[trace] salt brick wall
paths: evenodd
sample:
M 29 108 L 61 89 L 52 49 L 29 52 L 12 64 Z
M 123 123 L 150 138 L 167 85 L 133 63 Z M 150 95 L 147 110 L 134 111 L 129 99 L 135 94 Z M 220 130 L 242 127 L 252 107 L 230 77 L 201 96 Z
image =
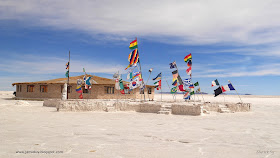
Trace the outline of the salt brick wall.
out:
M 20 93 L 17 89 L 16 93 L 16 97 L 20 99 L 20 98 L 33 99 L 56 98 L 60 99 L 62 97 L 61 88 L 62 84 L 48 84 L 48 92 L 40 92 L 40 85 L 46 85 L 44 84 L 20 84 L 18 85 L 22 85 L 22 88 Z M 114 89 L 114 94 L 106 94 L 104 86 L 114 87 L 114 85 L 92 85 L 92 89 L 87 93 L 83 93 L 83 98 L 86 99 L 139 99 L 143 98 L 144 95 L 139 93 L 139 88 L 132 90 L 130 94 L 124 94 L 126 95 L 121 94 L 119 90 Z M 76 92 L 76 88 L 77 86 L 78 85 L 74 84 L 69 85 L 72 86 L 71 90 L 68 94 L 69 99 L 79 99 L 80 94 Z M 27 92 L 27 85 L 34 85 L 34 87 L 33 92 Z M 154 98 L 154 88 L 152 88 L 152 94 L 149 94 L 151 100 L 152 99 Z M 148 100 L 147 89 L 146 87 L 145 91 L 145 95 L 147 100 Z

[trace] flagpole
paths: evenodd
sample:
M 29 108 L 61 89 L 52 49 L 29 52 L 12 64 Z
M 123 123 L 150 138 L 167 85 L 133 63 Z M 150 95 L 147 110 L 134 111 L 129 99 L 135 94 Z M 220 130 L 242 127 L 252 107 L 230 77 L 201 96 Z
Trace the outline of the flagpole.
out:
M 227 81 L 232 85 L 232 86 L 235 90 L 240 99 L 242 104 L 244 103 L 242 101 L 241 98 L 236 90 L 232 84 L 230 80 Z
M 143 86 L 144 86 L 146 86 L 144 84 L 142 72 L 141 67 L 140 59 L 139 46 L 138 47 L 137 49 L 138 49 L 139 63 L 141 75 L 142 81 Z M 145 88 L 143 87 L 144 99 L 145 102 Z M 137 41 L 137 36 L 136 39 Z M 138 45 L 138 43 L 136 44 Z M 140 89 L 141 89 L 141 88 L 140 87 Z M 142 97 L 141 96 L 141 98 L 142 98 Z
M 205 104 L 205 101 L 202 93 L 201 92 L 200 86 L 199 85 L 200 93 L 202 96 L 204 102 Z
M 148 78 L 148 80 L 146 82 L 146 86 L 148 83 L 149 79 L 151 75 L 151 71 Z M 148 97 L 150 102 L 149 94 L 148 92 Z M 142 76 L 142 71 L 141 73 L 141 78 Z M 143 81 L 143 78 L 142 79 Z
M 165 79 L 170 91 L 171 91 L 171 89 L 166 79 Z M 173 98 L 174 100 L 174 94 L 172 94 Z M 162 79 L 163 79 L 163 78 L 162 77 Z
M 69 99 L 68 95 L 69 89 L 69 83 L 70 69 L 70 49 L 69 52 L 69 61 L 68 74 L 67 87 L 67 99 Z

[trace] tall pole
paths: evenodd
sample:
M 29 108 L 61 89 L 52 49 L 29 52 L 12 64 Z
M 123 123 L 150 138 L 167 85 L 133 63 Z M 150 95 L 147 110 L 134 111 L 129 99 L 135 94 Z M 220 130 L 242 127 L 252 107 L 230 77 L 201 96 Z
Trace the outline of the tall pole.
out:
M 144 83 L 142 71 L 141 66 L 140 59 L 139 46 L 138 46 L 137 50 L 138 49 L 139 63 L 140 69 L 142 80 L 143 87 L 144 97 L 144 102 L 145 100 L 145 90 L 144 85 L 145 87 Z M 137 41 L 137 36 L 136 39 Z M 137 43 L 138 45 L 138 40 Z
M 148 80 L 146 82 L 146 86 L 148 83 L 149 79 L 151 75 L 151 71 L 148 78 Z M 148 97 L 150 102 L 149 94 L 148 92 Z M 142 76 L 142 73 L 141 74 Z M 143 81 L 143 78 L 142 79 Z
M 241 98 L 236 90 L 233 86 L 230 80 L 227 81 L 232 85 L 232 86 L 235 90 L 240 99 L 241 103 L 243 104 L 242 100 L 241 99 Z
M 170 91 L 171 91 L 171 89 L 166 79 L 165 79 Z M 174 100 L 174 94 L 172 94 L 173 98 Z M 162 79 L 163 79 L 163 78 L 162 77 Z
M 68 98 L 69 91 L 69 83 L 70 69 L 70 49 L 69 52 L 69 61 L 68 74 L 67 87 L 67 100 L 69 97 Z

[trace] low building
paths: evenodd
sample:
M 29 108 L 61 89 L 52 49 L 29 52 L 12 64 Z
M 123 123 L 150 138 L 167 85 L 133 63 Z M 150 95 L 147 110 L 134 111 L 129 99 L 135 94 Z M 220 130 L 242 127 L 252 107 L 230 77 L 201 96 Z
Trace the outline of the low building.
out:
M 82 86 L 83 96 L 84 99 L 141 99 L 152 100 L 154 99 L 154 86 L 146 85 L 144 91 L 140 92 L 140 88 L 136 88 L 130 91 L 125 89 L 125 94 L 121 94 L 119 90 L 115 89 L 115 80 L 96 76 L 92 76 L 93 82 L 90 90 L 86 89 L 84 85 Z M 64 84 L 67 83 L 68 78 L 57 78 L 59 79 L 45 80 L 47 81 L 28 82 L 14 83 L 11 85 L 16 86 L 16 99 L 42 99 L 61 98 Z M 69 77 L 68 98 L 71 99 L 79 99 L 80 94 L 76 92 L 77 82 L 78 78 L 83 80 L 84 75 L 79 76 Z M 124 81 L 124 85 L 125 84 L 129 83 Z M 91 76 L 90 74 L 86 77 Z

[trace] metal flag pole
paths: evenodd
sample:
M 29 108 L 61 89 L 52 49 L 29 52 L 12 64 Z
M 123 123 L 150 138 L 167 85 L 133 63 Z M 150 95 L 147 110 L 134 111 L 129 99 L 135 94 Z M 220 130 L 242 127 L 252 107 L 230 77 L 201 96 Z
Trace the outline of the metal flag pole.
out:
M 242 100 L 241 99 L 241 98 L 236 90 L 232 84 L 230 80 L 227 81 L 232 85 L 232 86 L 235 90 L 240 99 L 241 103 L 243 104 Z
M 145 90 L 144 85 L 145 87 L 144 82 L 142 72 L 140 60 L 140 56 L 138 43 L 137 38 L 136 36 L 137 46 L 139 59 L 139 63 L 141 75 L 143 87 L 144 99 L 145 102 Z M 141 89 L 141 88 L 140 87 L 140 89 Z M 142 97 L 141 96 L 141 98 L 142 98 Z
M 171 91 L 171 89 L 166 79 L 165 79 L 170 91 Z M 172 94 L 173 98 L 174 100 L 174 94 Z M 162 79 L 163 79 L 163 78 L 162 77 Z
M 146 86 L 148 83 L 149 79 L 151 75 L 151 71 L 148 78 L 148 80 L 146 82 Z M 149 92 L 148 95 L 149 100 L 150 102 Z M 142 74 L 141 73 L 141 75 L 142 75 Z M 143 81 L 143 78 L 142 79 Z
M 200 85 L 199 87 L 200 91 L 199 91 L 203 99 L 204 104 L 205 102 L 202 92 L 201 94 L 201 92 Z
M 69 99 L 68 95 L 69 91 L 70 86 L 69 88 L 69 83 L 70 69 L 70 49 L 69 51 L 69 61 L 68 74 L 67 87 L 67 99 Z

